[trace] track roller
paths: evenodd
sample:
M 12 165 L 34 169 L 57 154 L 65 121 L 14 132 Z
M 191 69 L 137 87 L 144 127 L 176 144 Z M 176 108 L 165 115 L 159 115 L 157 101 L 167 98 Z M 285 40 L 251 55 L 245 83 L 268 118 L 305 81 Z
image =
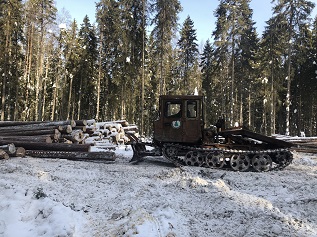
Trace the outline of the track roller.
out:
M 203 156 L 200 152 L 196 151 L 189 151 L 185 156 L 184 160 L 186 165 L 191 166 L 202 166 L 204 164 L 204 160 Z
M 173 146 L 167 146 L 169 145 L 165 146 L 164 146 L 162 150 L 163 155 L 168 159 L 170 159 L 176 157 L 178 153 L 178 149 L 177 148 Z
M 208 153 L 205 159 L 205 163 L 207 167 L 212 168 L 222 168 L 224 166 L 225 162 L 225 158 L 223 153 L 217 152 L 212 152 Z
M 241 154 L 233 154 L 230 160 L 230 164 L 231 168 L 235 171 L 247 171 L 249 168 L 251 163 L 250 159 L 247 155 Z
M 255 170 L 259 172 L 264 172 L 269 171 L 272 167 L 272 161 L 271 157 L 267 154 L 256 154 L 252 159 L 252 165 L 254 169 Z

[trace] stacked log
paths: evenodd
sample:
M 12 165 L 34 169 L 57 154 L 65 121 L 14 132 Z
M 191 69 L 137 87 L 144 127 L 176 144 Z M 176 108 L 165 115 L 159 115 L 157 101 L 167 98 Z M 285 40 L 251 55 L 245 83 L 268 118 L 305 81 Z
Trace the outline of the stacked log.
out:
M 66 121 L 42 122 L 32 121 L 28 122 L 10 121 L 0 121 L 0 148 L 0 158 L 5 159 L 9 156 L 23 156 L 32 154 L 36 151 L 42 151 L 41 154 L 48 153 L 46 154 L 58 153 L 61 158 L 71 157 L 70 152 L 77 157 L 79 152 L 85 153 L 89 153 L 91 149 L 90 144 L 84 144 L 84 134 L 81 128 L 76 128 L 77 124 L 84 126 L 87 122 L 83 121 L 76 121 L 68 120 Z M 10 152 L 8 150 L 9 147 L 15 147 L 14 151 Z M 90 153 L 89 158 L 97 157 L 98 156 Z M 113 161 L 113 156 L 107 155 L 103 154 L 106 160 L 107 156 L 109 156 Z
M 313 153 L 317 153 L 317 137 L 294 137 L 284 136 L 280 136 L 276 138 L 289 142 L 293 144 L 295 145 L 290 149 L 300 152 Z
M 57 142 L 60 138 L 62 134 L 66 134 L 71 132 L 72 128 L 76 126 L 75 122 L 71 120 L 66 121 L 44 122 L 29 121 L 31 122 L 6 121 L 0 121 L 0 140 L 17 139 L 21 141 L 38 142 L 40 140 L 43 142 Z
M 138 133 L 136 125 L 131 125 L 125 120 L 106 122 L 101 122 L 97 123 L 94 119 L 90 120 L 80 120 L 74 121 L 70 120 L 64 121 L 45 122 L 31 121 L 27 122 L 15 121 L 0 121 L 0 159 L 6 159 L 10 156 L 23 156 L 27 155 L 35 157 L 46 157 L 72 159 L 93 159 L 114 160 L 114 153 L 104 151 L 98 152 L 91 151 L 91 146 L 95 146 L 96 148 L 113 149 L 115 145 L 129 143 L 126 133 Z M 15 149 L 14 153 L 8 150 L 13 145 Z
M 120 120 L 118 121 L 111 121 L 94 123 L 93 125 L 89 126 L 87 126 L 87 131 L 91 131 L 93 132 L 89 133 L 91 138 L 94 138 L 87 142 L 89 142 L 95 145 L 96 146 L 101 146 L 105 144 L 103 143 L 108 143 L 112 145 L 122 145 L 127 144 L 129 143 L 129 139 L 127 135 L 127 133 L 131 133 L 135 134 L 138 133 L 138 129 L 136 125 L 131 125 L 125 120 Z
M 304 138 L 291 140 L 292 143 L 296 145 L 297 146 L 293 149 L 299 152 L 313 153 L 317 153 L 317 137 L 306 137 Z

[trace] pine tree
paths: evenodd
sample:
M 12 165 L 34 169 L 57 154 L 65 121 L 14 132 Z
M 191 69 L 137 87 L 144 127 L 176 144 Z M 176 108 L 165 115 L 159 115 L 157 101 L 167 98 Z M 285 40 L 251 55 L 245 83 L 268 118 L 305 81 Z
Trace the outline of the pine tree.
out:
M 17 113 L 17 108 L 20 102 L 18 96 L 20 92 L 18 86 L 20 77 L 22 73 L 22 64 L 23 56 L 21 46 L 23 43 L 23 37 L 22 30 L 23 26 L 22 15 L 23 12 L 22 1 L 18 0 L 10 0 L 12 1 L 0 2 L 0 52 L 1 50 L 0 59 L 1 105 L 1 120 L 10 119 L 8 120 L 16 119 Z
M 79 69 L 81 57 L 81 52 L 82 50 L 79 43 L 78 28 L 77 22 L 74 18 L 69 30 L 64 31 L 65 43 L 64 49 L 63 51 L 63 55 L 65 62 L 63 66 L 64 69 L 62 73 L 61 89 L 62 89 L 60 110 L 59 114 L 61 117 L 61 119 L 75 119 L 74 116 L 76 106 L 75 105 L 75 95 L 78 94 L 82 95 L 86 95 L 88 93 L 84 89 L 78 93 L 75 89 L 75 83 L 79 73 Z M 89 111 L 87 106 L 84 111 Z M 88 85 L 86 89 L 89 89 Z
M 24 94 L 25 101 L 24 118 L 32 120 L 41 120 L 42 113 L 41 110 L 43 106 L 42 104 L 43 93 L 44 65 L 44 60 L 45 50 L 47 50 L 47 46 L 45 45 L 49 27 L 55 21 L 57 9 L 56 9 L 52 0 L 28 0 L 26 3 L 26 43 L 27 41 L 26 50 L 26 58 L 24 66 L 25 95 Z

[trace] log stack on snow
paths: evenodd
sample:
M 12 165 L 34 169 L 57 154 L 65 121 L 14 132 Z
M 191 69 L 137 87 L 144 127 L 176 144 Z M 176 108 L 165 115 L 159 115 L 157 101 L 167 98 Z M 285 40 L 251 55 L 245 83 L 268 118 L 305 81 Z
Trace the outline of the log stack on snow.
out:
M 130 141 L 128 137 L 128 134 L 138 135 L 138 127 L 135 125 L 130 125 L 127 121 L 123 120 L 118 120 L 120 121 L 115 121 L 99 122 L 92 124 L 88 123 L 87 127 L 87 131 L 89 131 L 90 136 L 85 140 L 86 144 L 90 144 L 97 149 L 102 149 L 115 150 L 116 146 L 119 145 L 128 144 Z
M 292 151 L 293 150 L 300 152 L 313 153 L 317 153 L 317 137 L 291 137 L 283 136 L 285 137 L 280 137 L 280 139 L 286 141 L 290 142 L 294 144 L 294 147 L 292 147 Z
M 95 120 L 79 120 L 77 121 L 69 120 L 67 121 L 43 122 L 31 121 L 27 122 L 5 121 L 0 121 L 0 159 L 6 159 L 10 156 L 23 156 L 27 155 L 35 157 L 42 157 L 74 159 L 92 159 L 115 160 L 114 153 L 105 150 L 112 148 L 118 144 L 124 144 L 129 141 L 124 131 L 135 133 L 137 132 L 137 126 L 130 126 L 126 121 L 102 122 L 96 123 Z M 106 148 L 101 151 L 94 151 L 94 146 L 101 148 Z

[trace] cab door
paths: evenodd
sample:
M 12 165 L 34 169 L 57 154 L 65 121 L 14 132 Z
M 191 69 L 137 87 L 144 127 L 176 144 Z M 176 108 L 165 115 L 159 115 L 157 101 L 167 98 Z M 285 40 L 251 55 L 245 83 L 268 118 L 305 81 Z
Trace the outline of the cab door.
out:
M 182 128 L 183 132 L 183 138 L 182 142 L 187 143 L 198 143 L 201 141 L 202 137 L 202 128 L 203 124 L 202 117 L 202 105 L 201 100 L 197 99 L 190 99 L 184 101 L 184 106 L 186 113 L 184 114 L 185 116 L 183 120 L 183 124 Z
M 182 101 L 180 100 L 165 100 L 163 106 L 163 113 L 162 117 L 163 129 L 163 141 L 170 142 L 183 142 L 183 134 L 184 112 L 184 105 Z

